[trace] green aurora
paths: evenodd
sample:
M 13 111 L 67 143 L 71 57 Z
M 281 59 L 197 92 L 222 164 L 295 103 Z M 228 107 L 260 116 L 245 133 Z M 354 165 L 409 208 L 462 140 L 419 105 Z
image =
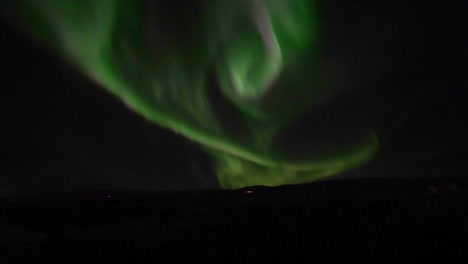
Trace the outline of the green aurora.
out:
M 257 185 L 272 186 L 305 183 L 336 174 L 361 165 L 373 157 L 378 147 L 377 138 L 373 132 L 364 133 L 351 144 L 325 149 L 311 149 L 298 157 L 289 152 L 287 147 L 278 147 L 278 136 L 305 111 L 315 104 L 330 91 L 319 59 L 324 42 L 321 22 L 324 15 L 323 7 L 313 0 L 234 0 L 176 1 L 183 3 L 198 2 L 198 8 L 165 10 L 160 1 L 112 0 L 17 0 L 14 5 L 19 18 L 27 27 L 31 36 L 48 47 L 122 101 L 131 109 L 148 120 L 169 129 L 195 142 L 212 156 L 219 183 L 224 188 L 231 189 Z

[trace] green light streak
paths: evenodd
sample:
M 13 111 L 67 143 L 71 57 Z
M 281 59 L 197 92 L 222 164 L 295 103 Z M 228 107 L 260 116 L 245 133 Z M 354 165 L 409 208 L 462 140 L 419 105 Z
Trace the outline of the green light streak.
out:
M 301 0 L 290 1 L 276 0 L 246 0 L 226 1 L 207 0 L 202 14 L 195 14 L 191 19 L 176 21 L 186 27 L 184 32 L 168 32 L 167 26 L 174 20 L 162 24 L 153 23 L 165 12 L 145 6 L 144 1 L 108 0 L 18 0 L 16 4 L 19 15 L 31 29 L 31 34 L 54 49 L 68 61 L 111 93 L 125 102 L 127 106 L 147 119 L 188 138 L 199 144 L 214 157 L 219 181 L 223 188 L 237 188 L 254 185 L 274 185 L 304 183 L 335 174 L 362 164 L 373 156 L 377 148 L 377 140 L 374 134 L 362 135 L 353 146 L 335 150 L 335 155 L 317 155 L 312 149 L 308 159 L 292 160 L 273 146 L 274 139 L 299 114 L 315 102 L 326 92 L 319 61 L 321 42 L 319 11 L 315 1 Z M 228 129 L 225 124 L 231 121 L 211 97 L 213 89 L 218 89 L 225 101 L 222 105 L 231 104 L 234 117 L 239 123 L 239 132 Z M 210 83 L 210 78 L 215 79 L 217 84 Z

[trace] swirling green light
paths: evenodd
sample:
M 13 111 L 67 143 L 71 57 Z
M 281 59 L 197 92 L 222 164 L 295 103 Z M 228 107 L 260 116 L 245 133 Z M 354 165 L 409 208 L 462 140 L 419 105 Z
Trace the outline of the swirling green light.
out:
M 198 143 L 215 158 L 218 180 L 223 188 L 236 188 L 254 185 L 270 186 L 301 183 L 332 175 L 357 166 L 371 158 L 376 151 L 377 141 L 374 134 L 363 135 L 353 146 L 335 150 L 333 155 L 310 154 L 308 158 L 296 160 L 290 158 L 275 147 L 275 139 L 297 115 L 319 100 L 326 91 L 320 67 L 321 31 L 318 6 L 315 1 L 305 0 L 286 1 L 280 0 L 213 0 L 197 1 L 204 8 L 185 12 L 185 16 L 166 20 L 166 25 L 159 20 L 165 11 L 159 1 L 109 0 L 18 0 L 15 4 L 23 20 L 31 29 L 31 34 L 48 45 L 111 93 L 121 99 L 132 109 L 149 120 L 174 131 Z M 171 28 L 170 23 L 181 23 L 180 29 Z M 230 121 L 236 123 L 234 128 L 229 126 Z M 226 114 L 226 106 L 231 114 Z

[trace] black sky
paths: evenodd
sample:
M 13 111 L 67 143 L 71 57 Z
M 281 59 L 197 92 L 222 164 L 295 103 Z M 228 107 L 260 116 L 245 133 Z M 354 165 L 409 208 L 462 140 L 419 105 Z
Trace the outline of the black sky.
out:
M 123 104 L 61 61 L 52 53 L 42 49 L 2 19 L 0 27 L 0 46 L 2 69 L 2 151 L 4 155 L 0 184 L 0 195 L 63 190 L 106 190 L 110 189 L 163 190 L 205 189 L 219 188 L 209 162 L 209 158 L 190 142 L 152 124 L 127 109 Z M 341 5 L 339 1 L 331 1 L 327 27 L 330 33 L 329 39 L 337 43 L 328 48 L 330 62 L 346 66 L 347 73 L 342 80 L 337 80 L 336 85 L 345 87 L 333 104 L 333 111 L 352 111 L 351 116 L 366 120 L 375 128 L 381 140 L 381 151 L 374 161 L 363 167 L 337 176 L 337 178 L 356 177 L 464 177 L 466 173 L 467 139 L 468 125 L 466 115 L 468 94 L 466 76 L 466 19 L 464 5 L 400 3 L 393 1 L 373 1 Z

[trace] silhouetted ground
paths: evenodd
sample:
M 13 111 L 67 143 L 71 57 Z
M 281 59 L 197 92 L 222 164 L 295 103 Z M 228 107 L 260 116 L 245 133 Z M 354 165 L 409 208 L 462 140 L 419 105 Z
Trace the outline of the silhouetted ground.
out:
M 423 258 L 465 256 L 468 231 L 468 185 L 466 180 L 454 179 L 437 179 L 422 181 L 396 179 L 390 180 L 371 179 L 320 182 L 301 186 L 286 186 L 275 188 L 256 187 L 233 191 L 168 192 L 163 193 L 113 192 L 73 193 L 15 197 L 2 203 L 0 209 L 1 251 L 0 263 L 16 263 L 20 261 L 87 259 L 111 260 L 157 258 L 169 260 L 184 257 L 228 257 L 232 260 L 256 257 L 266 258 L 298 255 L 312 258 L 355 255 L 374 261 L 382 261 L 391 258 L 415 260 Z

